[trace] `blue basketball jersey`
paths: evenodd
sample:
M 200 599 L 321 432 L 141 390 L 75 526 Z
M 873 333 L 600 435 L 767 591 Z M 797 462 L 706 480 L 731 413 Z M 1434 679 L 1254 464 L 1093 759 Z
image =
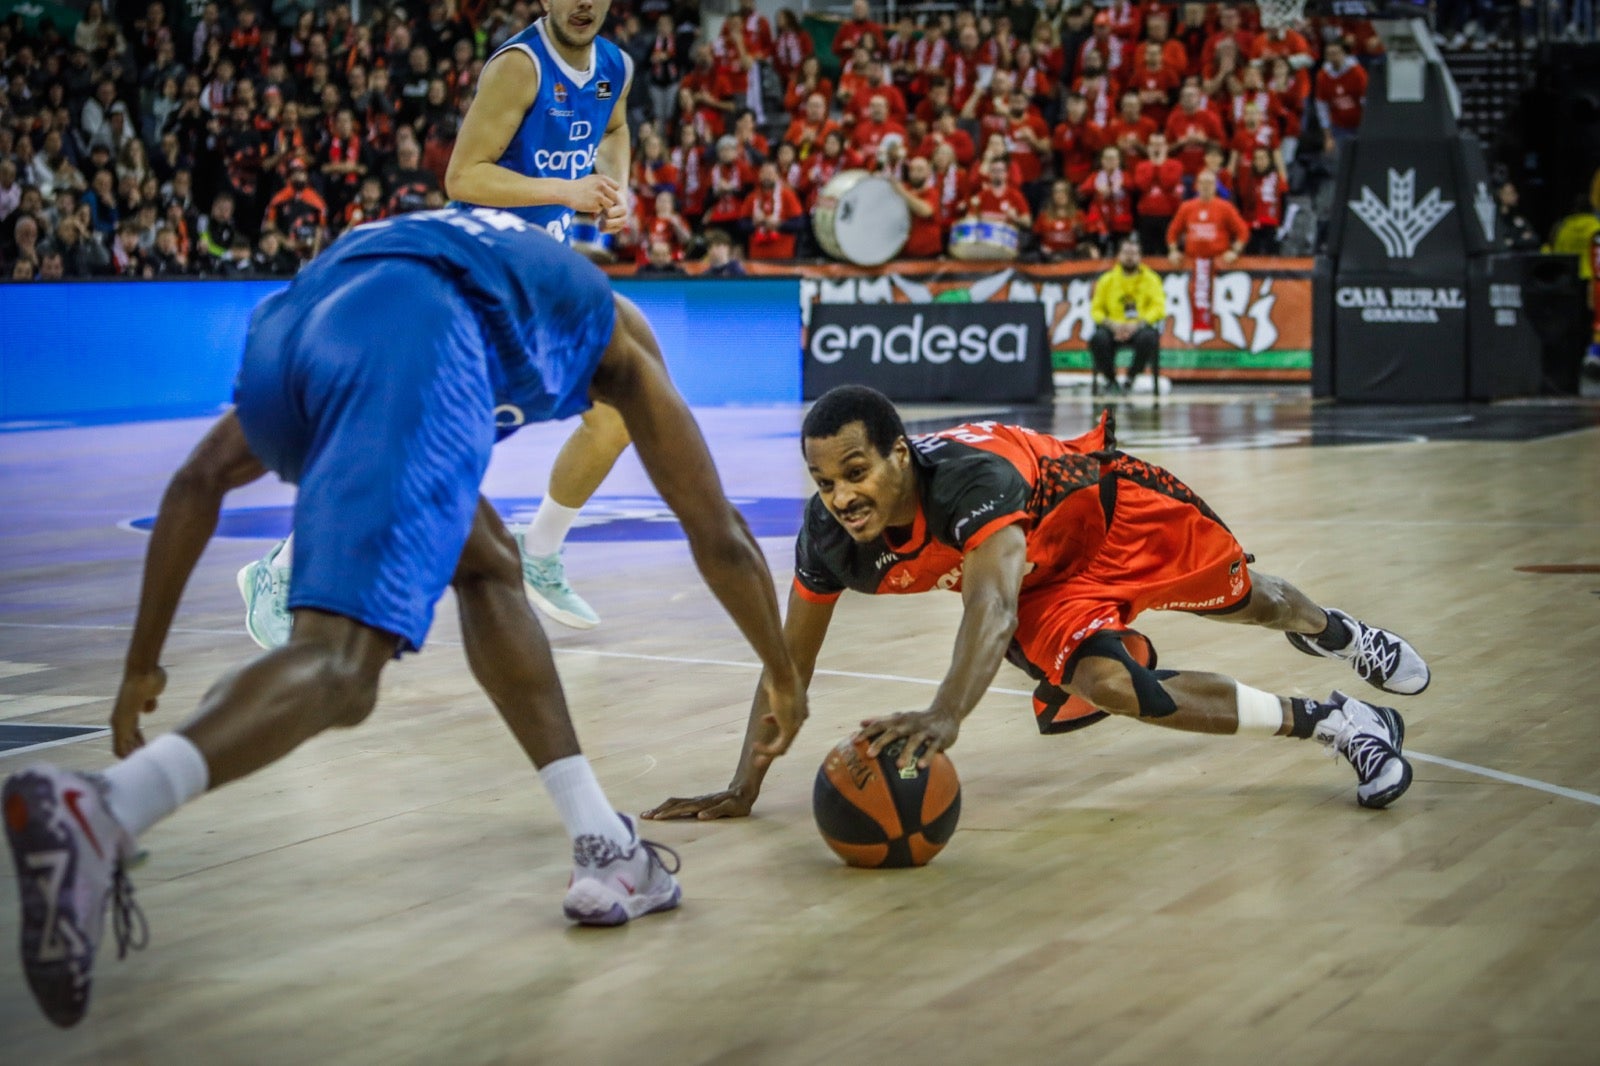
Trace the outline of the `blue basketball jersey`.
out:
M 384 260 L 405 259 L 425 262 L 440 275 L 440 282 L 466 297 L 489 350 L 487 363 L 498 436 L 503 438 L 525 423 L 564 419 L 590 408 L 588 391 L 615 324 L 615 306 L 608 278 L 587 259 L 554 241 L 545 230 L 505 211 L 485 208 L 447 209 L 402 215 L 353 228 L 307 265 L 286 291 L 270 299 L 303 303 L 317 300 L 355 269 L 362 272 L 382 271 Z M 370 326 L 381 337 L 383 323 Z
M 595 37 L 587 71 L 575 71 L 556 54 L 548 37 L 547 19 L 541 18 L 506 42 L 494 55 L 518 48 L 532 58 L 538 73 L 538 90 L 533 103 L 498 162 L 506 168 L 531 177 L 578 179 L 593 173 L 597 149 L 616 105 L 623 97 L 632 72 L 632 58 L 607 39 Z M 574 211 L 563 205 L 546 205 L 505 209 L 543 227 L 555 238 L 567 244 Z

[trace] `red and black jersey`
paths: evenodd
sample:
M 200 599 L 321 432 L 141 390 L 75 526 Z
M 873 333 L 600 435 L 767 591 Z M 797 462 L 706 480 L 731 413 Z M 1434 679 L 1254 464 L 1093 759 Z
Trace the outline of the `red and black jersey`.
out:
M 802 597 L 817 602 L 833 602 L 846 588 L 870 594 L 909 594 L 937 589 L 960 590 L 963 555 L 1006 526 L 1020 525 L 1026 535 L 1029 572 L 1023 582 L 1024 589 L 1069 577 L 1089 564 L 1105 539 L 1115 494 L 1113 472 L 1125 458 L 1112 449 L 1105 418 L 1095 429 L 1067 441 L 1019 427 L 982 421 L 911 439 L 919 493 L 918 514 L 903 541 L 881 538 L 871 543 L 857 543 L 825 508 L 819 495 L 810 499 L 796 546 L 795 588 Z

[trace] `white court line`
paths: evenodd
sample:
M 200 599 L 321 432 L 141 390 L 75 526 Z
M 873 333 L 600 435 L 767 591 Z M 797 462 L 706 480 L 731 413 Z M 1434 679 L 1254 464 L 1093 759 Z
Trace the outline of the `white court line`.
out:
M 1406 754 L 1409 758 L 1516 785 L 1600 807 L 1600 795 L 1590 793 L 1443 757 L 1408 750 Z M 556 654 L 622 659 L 688 665 L 716 666 L 752 670 L 761 670 L 760 664 L 736 660 L 696 658 L 581 648 L 552 648 Z M 890 674 L 818 669 L 814 674 L 855 679 L 875 680 L 935 687 L 943 682 L 937 680 Z M 0 622 L 0 628 L 28 628 L 58 630 L 127 630 L 126 626 Z M 986 691 L 1006 695 L 1031 696 L 1031 690 L 1021 690 L 992 686 Z M 215 635 L 215 630 L 173 628 L 170 632 Z M 459 646 L 457 641 L 435 640 L 436 644 Z M 58 741 L 51 744 L 69 743 L 84 737 Z

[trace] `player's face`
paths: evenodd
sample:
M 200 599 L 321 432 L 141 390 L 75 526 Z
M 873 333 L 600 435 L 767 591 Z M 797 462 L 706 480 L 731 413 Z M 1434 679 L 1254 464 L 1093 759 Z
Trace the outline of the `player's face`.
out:
M 842 428 L 834 437 L 804 439 L 804 452 L 809 470 L 825 507 L 855 541 L 869 542 L 881 537 L 887 528 L 911 525 L 916 516 L 916 491 L 908 444 L 902 437 L 885 457 L 869 440 L 863 424 L 855 421 Z
M 547 7 L 549 11 L 548 25 L 553 35 L 561 45 L 571 48 L 583 48 L 589 46 L 602 27 L 610 7 L 610 0 L 549 0 Z

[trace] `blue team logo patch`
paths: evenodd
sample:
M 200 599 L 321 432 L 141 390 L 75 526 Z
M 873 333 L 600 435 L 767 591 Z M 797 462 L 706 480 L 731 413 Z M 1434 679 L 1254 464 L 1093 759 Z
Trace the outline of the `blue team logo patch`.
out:
M 578 542 L 628 542 L 682 540 L 685 536 L 676 518 L 659 498 L 619 496 L 593 498 L 584 508 L 568 539 Z M 792 538 L 798 533 L 806 504 L 805 499 L 736 497 L 732 499 L 757 537 Z M 233 539 L 277 540 L 287 536 L 292 526 L 292 505 L 223 510 L 219 522 L 216 536 Z M 508 524 L 521 526 L 532 519 L 540 501 L 536 496 L 493 499 L 496 509 Z M 123 522 L 126 527 L 148 533 L 154 523 L 154 515 Z
M 598 100 L 610 100 L 612 97 L 612 88 L 609 80 L 602 79 L 597 81 L 596 86 L 596 96 Z
M 557 102 L 563 104 L 567 101 L 568 95 L 568 91 L 564 83 L 558 80 L 555 84 L 553 90 L 553 95 Z

